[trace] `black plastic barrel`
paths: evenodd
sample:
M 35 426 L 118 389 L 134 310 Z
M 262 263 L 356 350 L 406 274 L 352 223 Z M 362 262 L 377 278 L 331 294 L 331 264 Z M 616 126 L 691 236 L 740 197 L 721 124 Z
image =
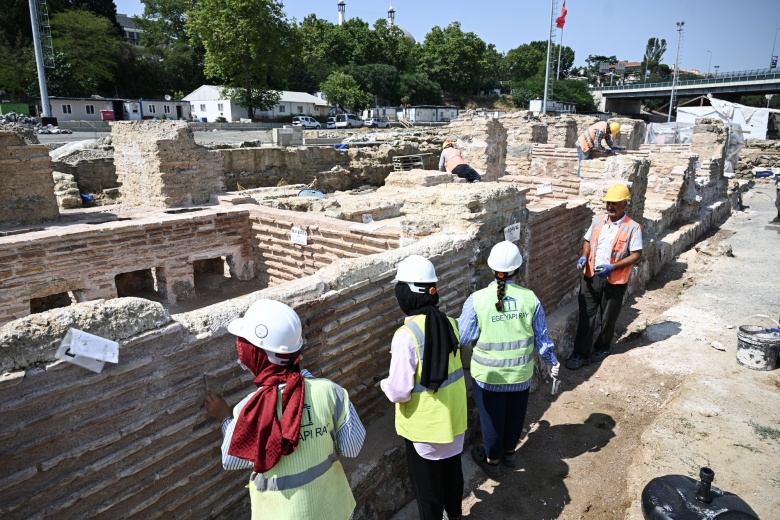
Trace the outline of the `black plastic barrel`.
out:
M 770 328 L 750 325 L 744 325 L 739 327 L 737 336 L 738 340 L 736 356 L 737 363 L 750 369 L 767 371 L 775 369 L 778 361 L 778 353 L 780 350 L 780 332 L 777 332 Z
M 758 520 L 757 514 L 739 497 L 711 485 L 714 479 L 714 471 L 705 467 L 700 470 L 701 481 L 682 475 L 669 475 L 652 479 L 645 487 L 642 493 L 642 510 L 644 518 L 650 520 Z

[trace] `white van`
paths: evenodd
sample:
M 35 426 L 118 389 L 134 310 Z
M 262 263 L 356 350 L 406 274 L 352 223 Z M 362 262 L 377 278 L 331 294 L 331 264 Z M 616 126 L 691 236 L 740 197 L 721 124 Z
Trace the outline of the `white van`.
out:
M 353 114 L 340 114 L 336 116 L 335 128 L 358 128 L 363 126 L 363 122 L 357 115 Z
M 292 122 L 292 126 L 301 126 L 305 129 L 319 129 L 321 126 L 321 124 L 313 118 L 309 116 L 294 116 Z

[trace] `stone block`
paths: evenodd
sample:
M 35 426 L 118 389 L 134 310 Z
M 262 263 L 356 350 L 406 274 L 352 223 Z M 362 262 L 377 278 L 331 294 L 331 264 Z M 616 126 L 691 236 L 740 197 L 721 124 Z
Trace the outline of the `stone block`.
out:
M 3 202 L 0 206 L 0 225 L 26 225 L 58 220 L 59 214 L 51 164 L 47 147 L 40 145 L 28 145 L 22 137 L 13 132 L 0 131 L 0 165 L 5 164 L 0 173 L 0 192 Z

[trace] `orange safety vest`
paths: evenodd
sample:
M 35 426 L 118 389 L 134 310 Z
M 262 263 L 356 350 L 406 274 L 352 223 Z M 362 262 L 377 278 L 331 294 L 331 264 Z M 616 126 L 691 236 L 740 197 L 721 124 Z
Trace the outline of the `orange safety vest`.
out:
M 454 168 L 460 165 L 467 164 L 462 158 L 460 151 L 452 147 L 447 147 L 443 152 L 445 159 L 445 167 L 450 174 Z
M 609 262 L 613 264 L 630 255 L 629 246 L 629 242 L 631 237 L 636 230 L 641 229 L 640 225 L 631 219 L 626 215 L 624 220 L 620 226 L 618 233 L 612 245 L 611 258 Z M 600 232 L 604 224 L 606 213 L 594 218 L 594 225 L 590 241 L 591 247 L 587 265 L 585 266 L 584 273 L 586 277 L 593 277 L 595 273 L 595 260 Z M 628 266 L 620 269 L 616 269 L 608 276 L 607 281 L 611 284 L 627 284 L 632 266 Z
M 579 136 L 578 141 L 579 146 L 583 153 L 587 153 L 596 146 L 595 139 L 595 131 L 600 130 L 604 136 L 609 134 L 607 121 L 601 121 L 592 125 L 584 132 Z

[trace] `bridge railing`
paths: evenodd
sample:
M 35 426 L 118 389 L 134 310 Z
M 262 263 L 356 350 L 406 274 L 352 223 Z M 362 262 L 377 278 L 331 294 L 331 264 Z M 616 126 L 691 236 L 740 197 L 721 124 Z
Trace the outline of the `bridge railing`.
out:
M 754 81 L 772 79 L 780 79 L 780 70 L 774 69 L 759 69 L 753 70 L 720 73 L 707 77 L 698 79 L 686 80 L 681 80 L 677 82 L 677 87 L 700 85 L 711 85 L 744 81 Z M 605 86 L 589 86 L 590 90 L 605 91 L 634 90 L 639 89 L 662 88 L 671 87 L 672 80 L 658 82 L 637 82 L 625 85 Z

